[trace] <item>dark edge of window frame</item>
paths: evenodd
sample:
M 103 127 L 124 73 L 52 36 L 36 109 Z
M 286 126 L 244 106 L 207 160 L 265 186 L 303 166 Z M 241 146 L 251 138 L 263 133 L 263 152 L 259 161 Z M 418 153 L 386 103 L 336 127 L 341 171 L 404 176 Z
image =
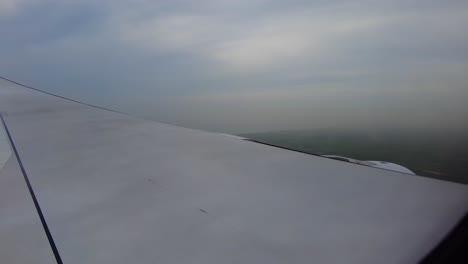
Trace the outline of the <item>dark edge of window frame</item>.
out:
M 468 263 L 468 252 L 467 248 L 468 242 L 468 212 L 462 218 L 455 226 L 438 245 L 427 254 L 420 262 L 420 264 L 444 263 L 457 264 Z

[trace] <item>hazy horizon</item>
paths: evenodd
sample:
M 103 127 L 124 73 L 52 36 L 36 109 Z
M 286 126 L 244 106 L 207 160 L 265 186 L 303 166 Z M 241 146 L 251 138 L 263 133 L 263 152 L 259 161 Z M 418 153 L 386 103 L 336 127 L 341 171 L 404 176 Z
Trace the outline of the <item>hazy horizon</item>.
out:
M 270 1 L 266 0 L 210 1 L 157 1 L 141 0 L 130 3 L 121 0 L 109 1 L 2 0 L 0 4 L 0 34 L 5 37 L 0 42 L 0 75 L 52 93 L 164 122 L 200 129 L 230 133 L 246 133 L 289 130 L 311 130 L 327 128 L 377 130 L 468 131 L 468 34 L 465 29 L 468 24 L 468 1 L 379 1 L 361 0 L 350 3 L 343 1 Z

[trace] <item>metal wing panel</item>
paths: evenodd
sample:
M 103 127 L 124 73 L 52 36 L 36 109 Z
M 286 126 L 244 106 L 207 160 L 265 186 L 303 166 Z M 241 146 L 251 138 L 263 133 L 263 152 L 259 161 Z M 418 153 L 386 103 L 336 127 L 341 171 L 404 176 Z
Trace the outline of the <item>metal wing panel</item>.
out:
M 1 164 L 0 171 L 0 263 L 22 263 L 27 264 L 54 263 L 55 261 L 48 241 L 30 195 L 16 159 L 10 152 L 7 159 Z M 0 144 L 0 151 L 5 154 L 11 147 L 4 144 Z M 4 135 L 3 127 L 0 127 L 0 137 L 5 138 Z
M 414 263 L 430 251 L 468 210 L 468 187 L 463 185 L 355 165 L 262 145 L 223 135 L 182 128 L 135 118 L 122 114 L 96 108 L 33 91 L 4 81 L 0 86 L 0 107 L 17 147 L 64 263 L 233 263 L 399 263 Z

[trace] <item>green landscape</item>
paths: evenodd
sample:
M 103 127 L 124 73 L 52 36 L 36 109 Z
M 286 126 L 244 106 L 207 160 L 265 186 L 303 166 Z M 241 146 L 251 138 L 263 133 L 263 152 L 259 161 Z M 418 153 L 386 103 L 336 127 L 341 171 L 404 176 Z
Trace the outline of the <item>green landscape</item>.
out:
M 375 131 L 371 132 L 365 131 L 328 129 L 307 131 L 287 131 L 245 134 L 241 136 L 261 142 L 315 154 L 333 154 L 361 160 L 377 160 L 391 162 L 407 167 L 418 175 L 441 179 L 468 184 L 468 133 L 457 132 L 397 131 Z

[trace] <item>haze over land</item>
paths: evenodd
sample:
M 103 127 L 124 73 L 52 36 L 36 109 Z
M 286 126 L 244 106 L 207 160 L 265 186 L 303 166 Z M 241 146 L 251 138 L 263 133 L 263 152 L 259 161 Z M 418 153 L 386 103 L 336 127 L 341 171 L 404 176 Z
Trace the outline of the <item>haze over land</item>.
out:
M 141 1 L 2 0 L 0 4 L 0 75 L 57 94 L 165 122 L 196 128 L 233 133 L 330 128 L 342 129 L 432 131 L 462 131 L 468 127 L 468 1 L 366 1 L 277 1 L 259 0 Z
M 381 131 L 334 129 L 323 129 L 310 131 L 290 131 L 244 134 L 245 137 L 266 143 L 315 154 L 333 154 L 363 160 L 377 160 L 391 162 L 407 167 L 418 175 L 426 176 L 468 184 L 468 132 L 428 131 L 424 133 L 420 131 L 393 131 L 389 130 Z

